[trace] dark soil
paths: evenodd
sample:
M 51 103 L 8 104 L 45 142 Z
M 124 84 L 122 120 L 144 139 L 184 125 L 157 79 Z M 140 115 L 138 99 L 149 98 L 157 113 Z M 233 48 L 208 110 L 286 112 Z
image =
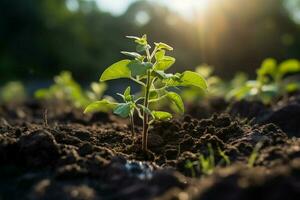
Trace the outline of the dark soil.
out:
M 242 102 L 231 107 L 230 115 L 223 112 L 226 106 L 212 106 L 207 113 L 214 112 L 220 112 L 218 114 L 203 116 L 195 118 L 188 115 L 166 122 L 156 122 L 150 130 L 148 146 L 150 151 L 146 154 L 140 151 L 141 147 L 140 127 L 136 127 L 137 136 L 132 138 L 127 120 L 121 120 L 111 115 L 100 113 L 89 116 L 83 115 L 82 111 L 59 105 L 47 105 L 36 102 L 28 102 L 23 105 L 6 105 L 0 107 L 0 199 L 129 199 L 262 199 L 298 199 L 300 191 L 300 161 L 299 116 L 296 107 L 288 108 L 290 106 L 298 106 L 296 100 L 274 110 L 254 103 Z M 219 163 L 212 175 L 203 174 L 200 165 L 194 165 L 193 169 L 197 178 L 191 178 L 192 170 L 185 167 L 188 161 L 198 161 L 200 155 L 209 156 L 208 144 L 214 149 L 215 163 Z M 247 167 L 249 157 L 258 143 L 263 143 L 253 167 Z M 219 149 L 230 158 L 230 165 L 226 167 Z
M 289 97 L 289 99 L 280 101 L 272 106 L 267 106 L 258 101 L 254 102 L 245 101 L 241 101 L 233 103 L 230 107 L 229 112 L 231 115 L 236 116 L 243 118 L 251 119 L 255 122 L 260 124 L 264 124 L 273 123 L 280 127 L 284 131 L 291 137 L 293 136 L 300 137 L 300 94 Z

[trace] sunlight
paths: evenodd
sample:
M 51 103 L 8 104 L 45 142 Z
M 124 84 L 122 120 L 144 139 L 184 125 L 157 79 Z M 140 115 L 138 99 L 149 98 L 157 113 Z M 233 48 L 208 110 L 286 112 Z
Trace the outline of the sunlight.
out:
M 171 4 L 170 3 L 170 8 L 172 8 L 176 11 L 177 11 L 181 14 L 187 17 L 193 17 L 194 12 L 203 11 L 205 11 L 213 1 L 214 0 L 184 0 L 186 1 L 178 0 L 173 0 Z M 171 2 L 169 1 L 168 1 L 169 3 Z

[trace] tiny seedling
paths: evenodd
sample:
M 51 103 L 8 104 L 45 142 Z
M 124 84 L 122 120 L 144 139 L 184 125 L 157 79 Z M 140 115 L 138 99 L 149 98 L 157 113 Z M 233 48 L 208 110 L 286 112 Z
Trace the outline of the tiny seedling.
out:
M 194 168 L 195 164 L 195 163 L 189 160 L 187 160 L 185 164 L 185 168 L 189 170 L 190 170 L 191 174 L 191 175 L 194 179 L 196 176 L 196 172 Z
M 278 65 L 277 64 L 276 60 L 269 58 L 264 60 L 261 66 L 257 71 L 257 76 L 256 80 L 247 81 L 245 85 L 241 87 L 233 89 L 230 93 L 230 96 L 234 97 L 239 100 L 240 99 L 260 100 L 266 104 L 271 103 L 274 97 L 286 97 L 288 93 L 293 92 L 299 90 L 300 86 L 299 82 L 295 81 L 290 77 L 285 76 L 293 74 L 300 72 L 300 62 L 295 59 L 291 59 L 284 61 Z
M 195 177 L 196 175 L 196 170 L 194 169 L 198 169 L 201 173 L 205 175 L 209 175 L 212 174 L 217 166 L 224 166 L 224 164 L 225 162 L 225 166 L 229 166 L 231 162 L 230 161 L 229 157 L 226 155 L 224 151 L 222 151 L 218 146 L 218 152 L 222 159 L 217 163 L 215 163 L 215 154 L 211 144 L 209 143 L 207 146 L 208 154 L 207 156 L 200 154 L 198 161 L 195 161 L 193 162 L 189 160 L 187 160 L 185 167 L 186 168 L 190 170 L 192 177 Z
M 7 83 L 2 87 L 0 87 L 0 103 L 12 103 L 10 102 L 16 103 L 20 103 L 24 102 L 27 98 L 28 97 L 25 86 L 20 82 L 18 81 L 12 81 Z
M 257 159 L 258 155 L 259 152 L 263 145 L 263 142 L 258 142 L 253 149 L 253 150 L 249 157 L 248 161 L 247 166 L 250 168 L 254 167 L 254 165 Z
M 80 108 L 84 108 L 91 103 L 102 97 L 106 89 L 106 83 L 97 83 L 95 82 L 91 83 L 89 90 L 83 90 L 81 86 L 74 80 L 72 74 L 68 71 L 62 71 L 60 74 L 54 77 L 54 83 L 48 88 L 39 89 L 35 92 L 35 96 L 37 99 L 48 100 L 57 100 L 66 102 L 71 104 L 75 107 Z
M 206 158 L 202 153 L 199 158 L 199 162 L 201 169 L 202 173 L 206 175 L 212 174 L 215 168 L 215 161 L 214 152 L 212 147 L 211 144 L 208 144 L 208 150 L 209 154 Z
M 151 52 L 151 47 L 148 42 L 146 34 L 141 37 L 127 36 L 127 38 L 132 39 L 136 44 L 136 52 L 130 52 L 122 51 L 121 53 L 127 56 L 131 57 L 131 59 L 126 59 L 115 63 L 107 68 L 100 77 L 100 81 L 105 81 L 122 78 L 126 78 L 130 79 L 138 84 L 142 87 L 143 94 L 139 96 L 132 95 L 129 86 L 125 91 L 123 95 L 122 93 L 123 102 L 119 103 L 110 102 L 109 100 L 105 100 L 97 101 L 87 106 L 85 113 L 101 110 L 104 106 L 108 109 L 112 109 L 114 113 L 124 118 L 130 117 L 131 120 L 136 112 L 143 122 L 142 145 L 142 150 L 147 152 L 147 140 L 149 127 L 155 120 L 168 120 L 172 118 L 172 114 L 164 111 L 152 110 L 151 105 L 155 104 L 164 99 L 169 99 L 176 107 L 179 113 L 184 113 L 184 105 L 181 96 L 169 89 L 173 87 L 186 86 L 194 86 L 206 91 L 207 85 L 205 79 L 197 73 L 190 71 L 185 71 L 182 73 L 177 73 L 173 74 L 164 72 L 168 69 L 175 63 L 175 58 L 166 55 L 166 51 L 173 51 L 172 47 L 162 42 L 154 43 L 154 48 Z

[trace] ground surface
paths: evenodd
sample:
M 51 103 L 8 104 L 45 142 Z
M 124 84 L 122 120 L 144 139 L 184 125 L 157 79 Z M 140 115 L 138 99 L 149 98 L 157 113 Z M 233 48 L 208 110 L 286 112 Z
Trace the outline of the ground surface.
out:
M 293 97 L 287 102 L 279 102 L 274 108 L 267 107 L 258 102 L 250 102 L 242 101 L 228 105 L 222 101 L 213 101 L 205 105 L 188 107 L 189 115 L 166 122 L 158 122 L 151 128 L 149 136 L 149 153 L 145 154 L 140 151 L 141 138 L 139 134 L 133 141 L 127 122 L 103 113 L 85 116 L 79 111 L 63 106 L 54 104 L 48 105 L 36 102 L 29 102 L 22 105 L 5 105 L 0 107 L 0 199 L 113 199 L 179 199 L 183 200 L 192 199 L 240 199 L 299 199 L 300 193 L 300 137 L 300 102 L 297 97 Z M 212 146 L 217 167 L 211 175 L 203 174 L 200 165 L 195 164 L 192 169 L 185 167 L 188 161 L 198 161 L 200 155 L 209 156 L 208 144 Z M 262 144 L 253 167 L 247 166 L 251 154 L 258 143 Z M 230 164 L 226 166 L 222 152 L 229 157 Z M 141 132 L 140 128 L 135 128 L 137 133 Z

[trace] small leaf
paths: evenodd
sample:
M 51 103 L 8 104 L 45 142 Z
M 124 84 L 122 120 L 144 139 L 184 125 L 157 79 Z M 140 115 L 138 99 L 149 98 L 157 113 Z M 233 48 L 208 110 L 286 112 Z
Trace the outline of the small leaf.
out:
M 184 113 L 184 104 L 181 97 L 177 93 L 173 92 L 169 92 L 168 91 L 167 96 L 177 107 L 180 112 L 180 113 Z
M 155 70 L 151 73 L 154 73 L 152 75 L 157 77 L 161 79 L 166 79 L 174 77 L 174 74 L 170 73 L 166 73 L 163 71 L 159 70 Z
M 104 100 L 94 102 L 88 105 L 84 111 L 84 113 L 97 112 L 108 112 L 113 109 L 117 106 L 117 103 L 114 103 L 109 101 L 105 99 L 102 99 Z
M 159 120 L 170 120 L 172 118 L 172 114 L 168 113 L 169 112 L 159 111 L 152 111 L 152 117 L 153 115 L 154 119 Z
M 139 52 L 143 52 L 147 49 L 150 49 L 152 47 L 150 45 L 146 44 L 138 44 L 136 47 L 136 51 Z
M 154 99 L 158 98 L 159 95 L 158 95 L 157 91 L 150 91 L 149 94 L 149 99 Z
M 128 87 L 127 87 L 125 91 L 123 97 L 124 95 L 124 100 L 127 101 L 131 101 L 132 99 L 131 93 L 130 95 L 131 90 L 130 86 Z
M 104 81 L 116 79 L 121 78 L 130 78 L 131 76 L 131 72 L 128 66 L 128 64 L 132 61 L 128 60 L 122 60 L 116 63 L 115 63 L 107 68 L 103 73 L 100 78 L 100 81 Z
M 276 72 L 277 64 L 276 60 L 272 58 L 269 58 L 264 60 L 261 66 L 257 71 L 258 76 L 264 76 L 269 75 L 274 76 L 274 75 Z
M 157 49 L 165 49 L 171 51 L 173 50 L 173 47 L 172 47 L 167 44 L 160 42 L 158 43 L 154 43 Z
M 47 89 L 41 89 L 37 90 L 34 94 L 35 98 L 40 99 L 47 99 L 47 98 L 49 95 L 49 90 Z
M 123 118 L 124 118 L 128 117 L 131 111 L 131 104 L 129 103 L 121 103 L 117 105 L 114 109 L 114 114 L 118 115 Z
M 300 88 L 300 83 L 290 83 L 285 86 L 285 91 L 287 91 L 289 93 L 298 91 Z
M 300 62 L 298 60 L 294 59 L 290 59 L 288 60 L 287 60 L 283 62 L 279 65 L 279 75 L 282 76 L 287 75 L 285 74 L 290 74 L 300 72 Z
M 154 66 L 154 69 L 158 70 L 162 70 L 163 71 L 171 67 L 175 62 L 175 58 L 168 56 L 164 56 L 164 57 L 156 62 Z
M 133 76 L 141 76 L 146 74 L 148 69 L 152 68 L 152 64 L 148 62 L 142 62 L 138 60 L 132 60 L 128 65 L 129 68 L 131 72 L 132 77 Z
M 158 61 L 164 58 L 165 54 L 165 50 L 160 50 L 155 53 L 155 57 L 156 61 Z
M 243 85 L 243 86 L 236 88 L 230 91 L 226 96 L 227 99 L 231 99 L 234 98 L 238 100 L 240 100 L 244 98 L 249 95 L 252 88 L 252 87 L 246 84 Z
M 141 58 L 142 57 L 139 53 L 133 52 L 131 52 L 121 51 L 121 53 L 127 56 L 133 57 L 136 58 Z
M 124 92 L 124 96 L 126 97 L 126 96 L 130 95 L 130 94 L 131 89 L 129 85 Z
M 132 39 L 139 40 L 140 38 L 136 36 L 126 36 L 126 38 Z
M 134 39 L 135 42 L 141 45 L 146 45 L 147 43 L 147 37 L 145 34 L 140 38 L 141 37 L 131 36 L 125 36 L 130 39 Z
M 205 78 L 206 78 L 210 77 L 213 73 L 214 70 L 213 67 L 212 67 L 208 65 L 203 65 L 196 67 L 195 71 L 200 74 Z

